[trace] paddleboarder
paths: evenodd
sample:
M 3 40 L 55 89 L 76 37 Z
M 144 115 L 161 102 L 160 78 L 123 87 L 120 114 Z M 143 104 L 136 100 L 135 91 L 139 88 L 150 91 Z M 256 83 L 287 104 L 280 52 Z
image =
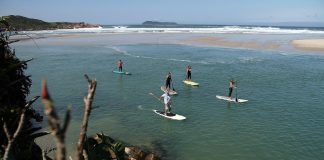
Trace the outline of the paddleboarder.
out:
M 229 82 L 229 93 L 228 97 L 232 98 L 232 94 L 233 90 L 235 87 L 235 82 L 232 78 Z
M 160 99 L 161 101 L 163 97 L 164 102 L 163 100 L 165 106 L 164 111 L 165 111 L 164 114 L 165 115 L 167 116 L 167 113 L 170 113 L 171 109 L 171 96 L 170 96 L 168 91 L 164 91 L 166 92 L 162 95 L 161 95 Z
M 120 60 L 117 62 L 117 66 L 120 72 L 122 72 L 123 63 L 122 60 Z
M 186 69 L 187 76 L 187 80 L 191 81 L 191 73 L 192 69 L 190 65 L 188 65 Z
M 171 83 L 172 79 L 171 75 L 172 77 L 171 72 L 168 72 L 167 76 L 166 77 L 166 83 L 165 84 L 166 90 L 170 90 L 171 88 Z

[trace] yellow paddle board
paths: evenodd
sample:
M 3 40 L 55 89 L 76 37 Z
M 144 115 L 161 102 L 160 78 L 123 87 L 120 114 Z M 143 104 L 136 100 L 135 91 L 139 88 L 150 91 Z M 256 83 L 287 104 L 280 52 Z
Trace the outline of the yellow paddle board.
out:
M 199 83 L 194 82 L 190 80 L 184 80 L 183 82 L 186 84 L 194 86 L 199 86 Z

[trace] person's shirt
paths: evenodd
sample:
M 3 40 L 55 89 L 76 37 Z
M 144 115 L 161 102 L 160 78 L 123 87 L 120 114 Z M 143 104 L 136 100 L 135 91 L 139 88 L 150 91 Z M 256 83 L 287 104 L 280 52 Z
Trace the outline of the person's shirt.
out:
M 118 61 L 118 67 L 122 67 L 123 63 L 122 61 Z
M 234 86 L 234 82 L 230 82 L 229 85 L 230 88 L 234 88 L 235 84 Z
M 171 74 L 168 74 L 166 77 L 167 82 L 168 81 L 171 81 Z
M 188 68 L 187 71 L 188 73 L 191 72 L 191 68 Z
M 165 93 L 160 97 L 163 97 L 164 99 L 164 104 L 168 104 L 170 102 L 171 98 L 170 96 Z

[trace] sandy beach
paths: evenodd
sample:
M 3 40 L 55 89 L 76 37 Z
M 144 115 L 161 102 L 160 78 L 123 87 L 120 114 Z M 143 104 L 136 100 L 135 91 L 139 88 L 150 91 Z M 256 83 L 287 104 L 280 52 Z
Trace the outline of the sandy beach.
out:
M 324 39 L 305 39 L 301 40 L 295 40 L 291 41 L 291 44 L 297 49 L 308 51 L 324 51 Z

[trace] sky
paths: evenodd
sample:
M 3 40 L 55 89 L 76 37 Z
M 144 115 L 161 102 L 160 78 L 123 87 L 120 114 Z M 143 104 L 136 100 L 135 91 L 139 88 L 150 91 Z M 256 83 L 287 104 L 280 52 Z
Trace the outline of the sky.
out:
M 78 22 L 84 22 L 98 24 L 140 24 L 145 21 L 149 20 L 175 22 L 182 24 L 263 24 L 290 23 L 324 23 L 324 0 L 194 0 L 104 0 L 55 0 L 51 1 L 41 0 L 0 0 L 0 16 L 9 15 L 19 15 L 51 22 L 59 21 Z

